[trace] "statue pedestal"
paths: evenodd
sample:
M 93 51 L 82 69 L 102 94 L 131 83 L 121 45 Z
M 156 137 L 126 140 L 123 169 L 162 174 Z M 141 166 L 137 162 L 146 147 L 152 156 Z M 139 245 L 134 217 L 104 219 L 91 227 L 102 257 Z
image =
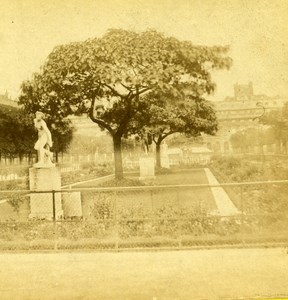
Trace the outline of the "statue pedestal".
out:
M 161 167 L 163 168 L 170 169 L 170 163 L 168 155 L 166 156 L 161 156 Z
M 140 174 L 139 180 L 146 180 L 155 179 L 155 173 L 154 162 L 154 158 L 152 157 L 146 156 L 148 157 L 141 157 L 139 158 Z
M 168 145 L 165 143 L 161 145 L 161 150 L 160 154 L 161 166 L 163 168 L 169 169 L 170 167 L 170 163 L 168 153 Z
M 38 168 L 33 167 L 29 169 L 29 187 L 31 191 L 42 192 L 40 193 L 30 193 L 30 218 L 49 219 L 53 219 L 53 197 L 52 190 L 61 190 L 61 178 L 60 171 L 56 167 Z M 63 212 L 61 198 L 61 193 L 55 193 L 55 211 L 56 219 L 63 218 Z M 45 191 L 49 191 L 49 193 L 45 193 Z

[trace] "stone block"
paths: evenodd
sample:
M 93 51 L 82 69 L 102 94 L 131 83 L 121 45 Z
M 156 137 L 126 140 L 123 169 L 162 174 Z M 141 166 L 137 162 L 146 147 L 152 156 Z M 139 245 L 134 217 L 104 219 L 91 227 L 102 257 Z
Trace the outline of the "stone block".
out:
M 152 157 L 146 156 L 148 157 L 140 157 L 139 159 L 140 175 L 139 180 L 155 179 L 155 165 L 154 158 Z
M 61 190 L 61 175 L 59 169 L 55 167 L 47 168 L 34 168 L 34 167 L 29 169 L 29 186 L 30 190 L 39 191 Z
M 69 193 L 62 193 L 62 201 L 64 217 L 82 217 L 82 207 L 81 196 L 81 192 L 73 192 Z
M 52 220 L 53 218 L 53 197 L 52 193 L 31 193 L 30 196 L 30 211 L 29 218 L 44 219 Z M 55 215 L 56 219 L 61 219 L 63 216 L 62 204 L 61 199 L 61 193 L 55 193 Z
M 52 190 L 61 190 L 61 176 L 60 172 L 56 167 L 46 168 L 33 168 L 35 167 L 29 169 L 29 186 L 31 191 L 47 191 L 47 193 L 30 193 L 30 218 L 51 219 L 53 218 L 53 197 Z M 63 217 L 63 213 L 61 197 L 61 193 L 55 193 L 55 215 L 57 219 L 58 219 Z
M 170 167 L 170 163 L 168 155 L 166 156 L 161 156 L 161 167 L 164 168 L 169 169 Z

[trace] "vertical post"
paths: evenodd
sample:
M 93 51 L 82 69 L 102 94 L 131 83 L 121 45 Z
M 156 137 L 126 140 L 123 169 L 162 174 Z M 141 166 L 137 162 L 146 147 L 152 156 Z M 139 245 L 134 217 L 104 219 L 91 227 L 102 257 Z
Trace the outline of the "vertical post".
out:
M 52 190 L 52 201 L 53 217 L 53 227 L 54 243 L 54 250 L 57 250 L 57 237 L 58 239 L 57 234 L 56 213 L 56 203 L 55 190 Z
M 117 191 L 115 191 L 114 198 L 114 218 L 115 226 L 114 224 L 115 228 L 115 250 L 118 251 L 119 245 L 119 220 L 117 204 Z
M 177 232 L 178 238 L 177 236 L 178 240 L 178 246 L 179 250 L 182 246 L 182 244 L 181 229 L 182 221 L 180 215 L 181 207 L 179 194 L 179 190 L 177 187 L 176 192 L 177 197 L 178 211 L 178 217 L 176 223 L 177 221 L 177 225 L 178 229 Z
M 245 243 L 244 238 L 244 208 L 243 191 L 243 187 L 244 186 L 240 185 L 240 197 L 241 213 L 241 229 L 240 229 L 242 237 L 242 241 L 243 245 Z
M 151 206 L 150 215 L 147 221 L 151 223 L 147 225 L 149 229 L 147 230 L 151 230 L 152 233 L 153 231 L 152 227 L 153 228 L 157 228 L 156 225 L 155 215 L 154 208 L 154 202 L 153 189 L 150 190 L 150 194 Z M 155 235 L 155 230 L 154 233 Z M 153 236 L 152 237 L 153 239 Z
M 154 206 L 153 195 L 153 191 L 151 188 L 150 193 L 151 207 L 153 213 L 154 210 Z
M 56 205 L 55 194 L 55 190 L 52 190 L 52 200 L 53 214 L 53 221 L 55 224 L 56 220 Z

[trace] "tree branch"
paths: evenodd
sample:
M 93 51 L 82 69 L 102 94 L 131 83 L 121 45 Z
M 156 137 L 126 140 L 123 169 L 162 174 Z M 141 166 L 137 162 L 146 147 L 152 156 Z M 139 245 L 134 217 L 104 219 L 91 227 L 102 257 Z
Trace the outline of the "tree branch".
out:
M 134 89 L 132 88 L 128 88 L 128 86 L 127 86 L 122 83 L 119 83 L 130 92 Z
M 170 131 L 167 133 L 163 134 L 163 138 L 162 141 L 164 139 L 168 136 L 175 133 L 175 131 Z
M 126 96 L 121 94 L 112 87 L 110 85 L 103 83 L 101 83 L 101 84 L 111 90 L 113 94 L 120 97 L 121 98 L 125 98 Z
M 138 95 L 140 95 L 152 89 L 150 87 L 146 87 L 148 88 L 145 88 L 138 92 Z
M 89 116 L 91 120 L 95 123 L 96 123 L 107 130 L 108 130 L 111 135 L 113 135 L 113 129 L 106 123 L 102 120 L 101 119 L 95 118 L 94 113 L 95 98 L 93 98 L 90 109 L 89 110 Z
M 132 69 L 135 76 L 137 76 L 138 75 L 135 70 L 134 66 L 131 64 Z

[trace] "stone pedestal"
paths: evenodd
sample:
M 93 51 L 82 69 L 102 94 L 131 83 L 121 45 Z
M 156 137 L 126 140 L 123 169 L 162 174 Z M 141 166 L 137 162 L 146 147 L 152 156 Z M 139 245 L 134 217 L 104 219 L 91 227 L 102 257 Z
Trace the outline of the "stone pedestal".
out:
M 164 168 L 169 169 L 170 167 L 170 162 L 168 156 L 161 156 L 161 167 Z
M 139 158 L 140 174 L 139 180 L 147 180 L 154 179 L 155 177 L 155 169 L 154 164 L 155 166 L 154 159 L 153 157 L 146 156 L 148 157 L 141 157 Z
M 81 192 L 73 192 L 69 193 L 62 193 L 62 200 L 64 215 L 66 219 L 66 217 L 70 218 L 77 217 L 82 217 L 82 209 L 81 196 Z
M 53 219 L 53 197 L 52 190 L 61 190 L 61 178 L 60 171 L 56 167 L 42 168 L 36 168 L 34 167 L 29 169 L 29 186 L 31 191 L 42 192 L 40 193 L 30 193 L 30 218 L 49 219 Z M 63 217 L 63 212 L 61 200 L 61 193 L 55 193 L 55 211 L 56 219 Z M 45 191 L 49 191 L 49 193 L 45 193 Z
M 160 154 L 161 166 L 163 168 L 169 169 L 170 167 L 170 163 L 168 153 L 168 145 L 165 143 L 161 145 L 161 150 Z

